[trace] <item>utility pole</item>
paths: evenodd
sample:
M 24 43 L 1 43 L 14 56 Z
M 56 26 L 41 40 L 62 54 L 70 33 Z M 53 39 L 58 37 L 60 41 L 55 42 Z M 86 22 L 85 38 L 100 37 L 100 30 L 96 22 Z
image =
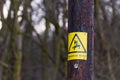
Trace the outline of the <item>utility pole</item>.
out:
M 68 18 L 68 61 L 67 76 L 67 80 L 92 80 L 94 79 L 93 64 L 94 48 L 94 28 L 93 30 L 94 22 L 93 18 L 94 14 L 94 0 L 68 0 L 69 2 L 69 6 L 68 13 L 69 17 Z

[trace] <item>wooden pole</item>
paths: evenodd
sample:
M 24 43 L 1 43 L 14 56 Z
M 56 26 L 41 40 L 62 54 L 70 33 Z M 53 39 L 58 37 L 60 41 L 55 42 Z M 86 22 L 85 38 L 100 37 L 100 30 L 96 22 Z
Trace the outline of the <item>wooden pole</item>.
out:
M 94 23 L 93 19 L 94 13 L 94 0 L 69 0 L 69 5 L 68 16 L 69 14 L 68 21 L 68 59 L 67 80 L 94 80 L 93 65 L 94 46 L 94 31 L 93 27 Z

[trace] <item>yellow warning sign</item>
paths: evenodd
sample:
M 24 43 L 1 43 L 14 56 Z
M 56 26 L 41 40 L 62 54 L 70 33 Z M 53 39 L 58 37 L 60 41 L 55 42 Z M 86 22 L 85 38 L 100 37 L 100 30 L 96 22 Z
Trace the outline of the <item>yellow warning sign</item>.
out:
M 87 60 L 87 32 L 71 32 L 73 33 L 69 33 L 68 36 L 68 60 L 79 60 L 77 59 L 83 60 Z

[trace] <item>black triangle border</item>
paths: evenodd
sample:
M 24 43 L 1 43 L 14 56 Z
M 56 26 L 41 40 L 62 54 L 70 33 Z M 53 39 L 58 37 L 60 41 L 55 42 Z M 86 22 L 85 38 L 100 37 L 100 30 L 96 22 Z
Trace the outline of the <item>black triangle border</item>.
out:
M 70 46 L 68 50 L 68 53 L 86 53 L 87 52 L 83 44 L 82 45 L 82 41 L 80 39 L 77 34 L 75 34 L 71 42 Z M 82 46 L 84 50 L 85 51 L 77 51 L 69 52 L 72 44 L 75 37 L 77 37 Z

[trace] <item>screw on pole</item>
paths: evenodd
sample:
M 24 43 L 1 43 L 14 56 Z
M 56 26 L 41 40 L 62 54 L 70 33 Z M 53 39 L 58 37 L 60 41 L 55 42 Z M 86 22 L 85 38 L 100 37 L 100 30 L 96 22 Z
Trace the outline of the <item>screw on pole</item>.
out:
M 93 70 L 93 63 L 94 47 L 94 31 L 93 27 L 94 23 L 93 19 L 94 13 L 94 0 L 67 0 L 69 1 L 69 5 L 68 16 L 69 14 L 68 21 L 68 62 L 67 75 L 68 73 L 67 78 L 67 80 L 93 80 L 94 75 Z

